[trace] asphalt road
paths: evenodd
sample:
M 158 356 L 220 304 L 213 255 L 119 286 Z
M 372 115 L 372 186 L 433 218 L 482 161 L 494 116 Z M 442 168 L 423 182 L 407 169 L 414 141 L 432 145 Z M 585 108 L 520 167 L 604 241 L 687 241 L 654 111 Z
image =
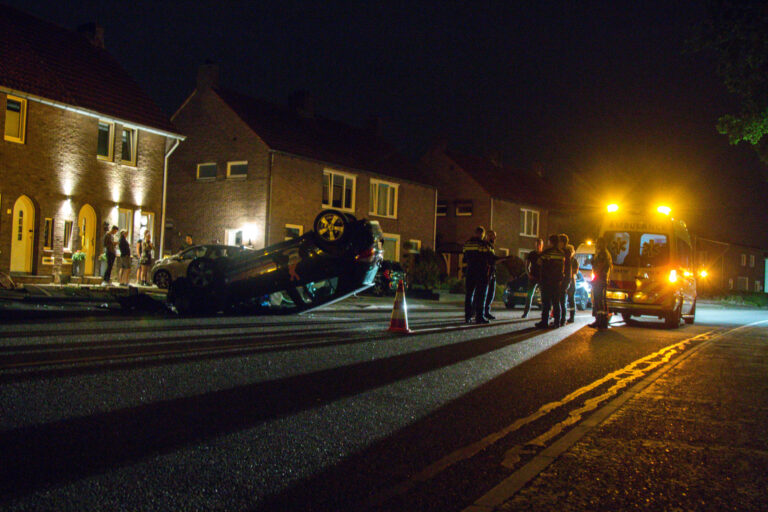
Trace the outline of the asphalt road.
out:
M 599 333 L 584 326 L 591 318 L 579 314 L 576 324 L 550 332 L 531 329 L 535 319 L 519 320 L 520 311 L 501 311 L 491 326 L 464 326 L 458 307 L 411 307 L 409 318 L 414 334 L 403 336 L 386 333 L 390 309 L 345 306 L 300 316 L 234 317 L 179 319 L 152 317 L 130 319 L 110 317 L 3 322 L 0 332 L 0 510 L 462 510 L 568 430 L 569 424 L 622 392 L 634 382 L 714 333 L 766 318 L 765 312 L 699 306 L 696 324 L 669 331 L 658 322 L 644 321 Z

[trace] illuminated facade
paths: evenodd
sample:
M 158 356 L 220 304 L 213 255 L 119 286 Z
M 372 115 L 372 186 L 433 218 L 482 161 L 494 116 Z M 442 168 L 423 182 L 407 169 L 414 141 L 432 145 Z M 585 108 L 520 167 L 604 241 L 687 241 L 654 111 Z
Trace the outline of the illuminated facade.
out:
M 160 110 L 105 51 L 98 27 L 90 26 L 80 33 L 70 31 L 9 8 L 0 19 L 0 61 L 17 64 L 4 68 L 0 78 L 3 138 L 0 142 L 0 269 L 18 277 L 44 281 L 71 274 L 73 254 L 83 253 L 82 269 L 85 276 L 97 275 L 105 226 L 115 224 L 129 231 L 132 241 L 147 229 L 158 242 L 163 208 L 163 179 L 166 156 L 182 138 Z
M 196 243 L 223 243 L 261 248 L 310 231 L 315 217 L 323 208 L 333 208 L 378 221 L 384 234 L 385 258 L 400 261 L 422 248 L 434 248 L 436 189 L 421 182 L 417 168 L 378 138 L 372 129 L 362 129 L 315 116 L 307 96 L 295 95 L 289 105 L 277 105 L 218 87 L 216 66 L 201 67 L 196 90 L 173 116 L 172 121 L 189 137 L 171 159 L 169 168 L 167 237 L 170 249 L 178 248 L 188 233 Z

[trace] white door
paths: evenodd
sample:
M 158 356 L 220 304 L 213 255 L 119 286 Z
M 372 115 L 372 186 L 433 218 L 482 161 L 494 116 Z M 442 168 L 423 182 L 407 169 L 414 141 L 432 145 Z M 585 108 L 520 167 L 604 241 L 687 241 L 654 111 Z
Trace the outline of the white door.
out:
M 10 270 L 13 272 L 21 272 L 28 273 L 32 272 L 35 213 L 33 202 L 26 196 L 21 196 L 16 202 L 14 206 L 12 218 L 12 230 L 11 259 Z

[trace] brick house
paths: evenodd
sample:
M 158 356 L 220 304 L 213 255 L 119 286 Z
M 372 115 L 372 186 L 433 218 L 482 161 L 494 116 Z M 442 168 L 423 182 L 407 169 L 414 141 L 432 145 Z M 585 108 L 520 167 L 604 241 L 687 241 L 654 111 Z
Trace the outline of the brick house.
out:
M 706 270 L 707 276 L 698 280 L 699 293 L 715 293 L 731 291 L 756 292 L 766 292 L 766 251 L 759 248 L 725 242 L 695 236 L 694 240 L 695 254 L 695 265 L 699 271 Z
M 287 106 L 278 105 L 218 87 L 218 68 L 212 64 L 200 67 L 197 88 L 171 119 L 189 137 L 170 160 L 168 199 L 168 237 L 175 240 L 174 250 L 187 233 L 198 243 L 218 242 L 260 248 L 310 231 L 315 217 L 323 208 L 334 208 L 377 221 L 384 233 L 385 259 L 399 260 L 422 247 L 434 247 L 436 189 L 421 182 L 417 168 L 377 136 L 374 129 L 360 129 L 315 115 L 310 97 L 306 94 L 295 94 Z
M 150 230 L 155 241 L 161 234 L 158 225 L 163 206 L 163 181 L 165 157 L 182 138 L 160 110 L 104 49 L 102 31 L 94 25 L 83 27 L 79 33 L 41 20 L 6 6 L 0 21 L 0 104 L 3 108 L 3 138 L 0 142 L 0 269 L 24 280 L 50 281 L 54 276 L 71 274 L 72 254 L 79 249 L 85 253 L 84 270 L 86 276 L 97 273 L 104 225 L 116 224 L 128 230 L 135 240 L 143 230 Z
M 496 254 L 515 255 L 522 258 L 535 247 L 535 240 L 539 237 L 546 239 L 548 234 L 549 202 L 545 199 L 551 196 L 552 188 L 549 183 L 537 174 L 510 168 L 500 164 L 497 159 L 467 155 L 447 149 L 445 142 L 434 145 L 422 158 L 421 163 L 429 180 L 438 187 L 437 220 L 437 251 L 443 255 L 448 275 L 459 276 L 462 263 L 461 248 L 464 242 L 472 236 L 476 227 L 480 226 L 497 231 Z

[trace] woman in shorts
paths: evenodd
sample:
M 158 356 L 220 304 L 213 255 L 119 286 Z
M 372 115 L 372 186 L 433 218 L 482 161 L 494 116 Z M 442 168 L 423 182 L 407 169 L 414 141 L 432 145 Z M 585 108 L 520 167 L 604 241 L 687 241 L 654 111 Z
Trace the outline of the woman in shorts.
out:
M 130 271 L 132 266 L 131 255 L 131 248 L 127 238 L 127 230 L 121 230 L 118 246 L 120 252 L 119 263 L 119 282 L 120 286 L 128 286 L 130 279 Z

